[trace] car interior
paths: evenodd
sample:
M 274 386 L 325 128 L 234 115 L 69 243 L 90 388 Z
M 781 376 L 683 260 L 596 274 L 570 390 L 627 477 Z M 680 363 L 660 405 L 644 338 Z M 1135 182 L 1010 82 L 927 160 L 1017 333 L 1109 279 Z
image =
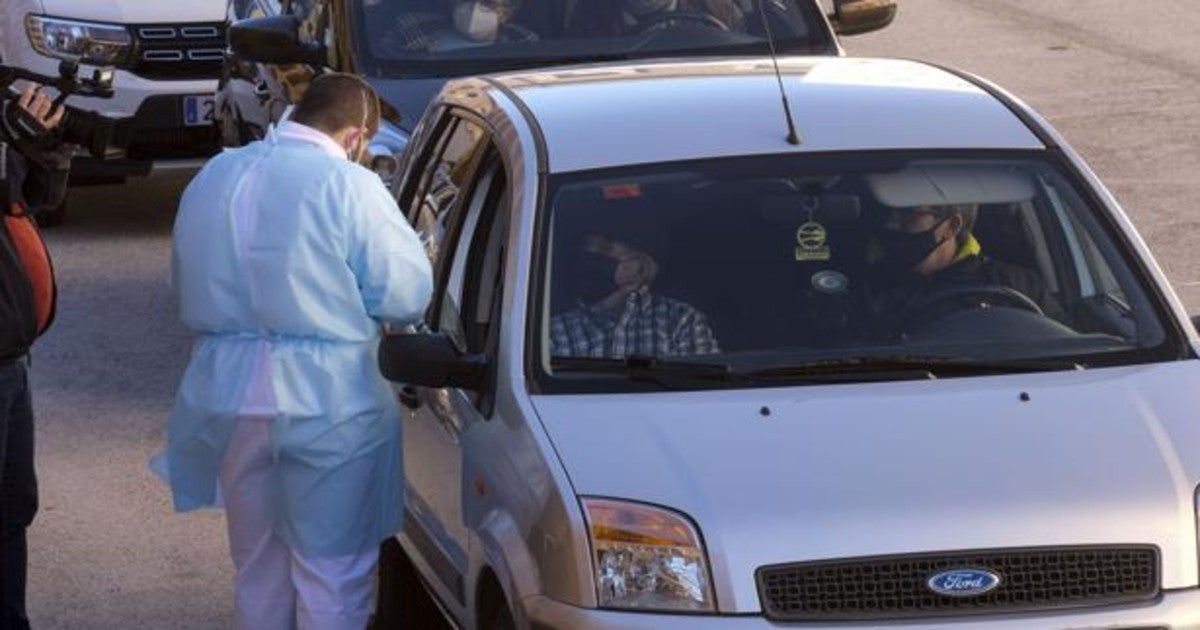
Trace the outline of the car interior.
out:
M 572 233 L 598 232 L 618 241 L 625 238 L 657 260 L 659 270 L 651 288 L 655 293 L 687 302 L 707 316 L 724 353 L 787 347 L 838 348 L 869 343 L 877 326 L 870 302 L 876 275 L 872 264 L 880 257 L 874 240 L 890 205 L 919 204 L 928 191 L 912 189 L 913 181 L 941 195 L 924 178 L 946 187 L 979 185 L 977 173 L 964 179 L 950 169 L 933 177 L 913 169 L 893 179 L 851 176 L 714 180 L 696 173 L 640 178 L 635 181 L 603 180 L 584 186 L 563 189 L 555 199 L 554 242 L 567 243 Z M 978 217 L 972 230 L 986 257 L 1028 270 L 1061 307 L 1060 321 L 1010 313 L 1018 309 L 991 309 L 991 321 L 982 315 L 962 324 L 965 338 L 1042 335 L 1053 337 L 1097 335 L 1118 340 L 1136 340 L 1137 328 L 1119 284 L 1086 231 L 1076 226 L 1066 229 L 1044 190 L 1026 175 L 1013 176 L 991 177 L 992 190 L 970 197 L 978 206 Z M 552 315 L 579 305 L 570 299 L 569 274 L 555 274 L 552 266 L 565 264 L 562 257 L 552 258 L 550 293 Z M 660 227 L 651 233 L 622 236 L 644 224 L 646 215 L 654 216 Z

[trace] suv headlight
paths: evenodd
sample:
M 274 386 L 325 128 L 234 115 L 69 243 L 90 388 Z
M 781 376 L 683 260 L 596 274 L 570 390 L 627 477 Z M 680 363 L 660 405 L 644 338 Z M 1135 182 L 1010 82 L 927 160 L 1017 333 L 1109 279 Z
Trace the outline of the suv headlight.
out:
M 582 502 L 589 527 L 598 600 L 600 607 L 648 610 L 715 611 L 708 561 L 697 530 L 684 515 L 664 509 L 636 503 L 585 497 Z
M 78 59 L 83 63 L 94 65 L 118 65 L 126 61 L 132 46 L 132 38 L 125 26 L 72 20 L 30 14 L 26 16 L 25 25 L 32 46 L 40 55 L 62 59 Z

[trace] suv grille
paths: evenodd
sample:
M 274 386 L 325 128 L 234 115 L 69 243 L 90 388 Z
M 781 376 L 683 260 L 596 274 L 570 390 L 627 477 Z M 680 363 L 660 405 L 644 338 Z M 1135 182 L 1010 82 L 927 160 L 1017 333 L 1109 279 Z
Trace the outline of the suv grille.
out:
M 988 614 L 1116 604 L 1154 599 L 1159 593 L 1159 555 L 1156 547 L 1135 545 L 1110 547 L 1065 547 L 926 554 L 810 562 L 762 567 L 756 572 L 760 596 L 766 617 L 783 621 L 845 621 Z M 1000 585 L 981 595 L 961 596 L 939 595 L 926 586 L 931 577 L 943 571 L 966 568 L 986 569 L 1000 576 Z
M 220 76 L 226 44 L 225 37 L 225 24 L 217 23 L 161 24 L 139 24 L 131 27 L 136 42 L 134 58 L 129 69 L 133 73 L 148 79 L 216 79 Z

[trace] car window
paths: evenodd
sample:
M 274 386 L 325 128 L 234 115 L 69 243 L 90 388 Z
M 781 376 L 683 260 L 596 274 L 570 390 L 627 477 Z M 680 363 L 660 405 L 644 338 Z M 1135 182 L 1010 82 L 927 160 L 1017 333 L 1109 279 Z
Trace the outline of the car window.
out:
M 446 125 L 433 141 L 434 150 L 425 164 L 415 166 L 419 175 L 410 195 L 402 195 L 401 201 L 408 214 L 410 221 L 421 238 L 431 262 L 436 267 L 447 228 L 450 211 L 454 206 L 464 185 L 471 178 L 486 145 L 486 135 L 483 127 L 472 121 L 452 116 L 447 119 Z
M 505 211 L 508 198 L 506 171 L 493 151 L 490 157 L 485 158 L 476 178 L 466 186 L 467 195 L 453 220 L 453 243 L 448 251 L 453 251 L 452 259 L 443 262 L 437 307 L 433 315 L 436 320 L 435 329 L 446 334 L 465 352 L 494 355 L 497 347 L 503 288 L 504 246 L 507 234 L 508 217 Z M 486 387 L 472 394 L 480 406 L 489 404 L 490 396 Z
M 335 26 L 332 16 L 332 3 L 328 0 L 294 0 L 290 11 L 300 20 L 298 34 L 301 42 L 307 44 L 323 47 L 326 52 L 327 57 L 326 66 L 336 68 L 338 65 Z
M 547 199 L 547 264 L 541 281 L 545 318 L 539 324 L 542 367 L 553 375 L 556 358 L 639 359 L 669 358 L 756 367 L 868 357 L 933 357 L 977 362 L 1067 357 L 1090 365 L 1150 360 L 1173 342 L 1154 291 L 1132 262 L 1129 246 L 1108 227 L 1103 208 L 1095 206 L 1059 165 L 1045 155 L 1010 157 L 895 152 L 737 158 L 642 166 L 556 176 Z
M 439 330 L 448 333 L 466 351 L 475 353 L 484 352 L 494 318 L 493 307 L 498 305 L 501 271 L 502 234 L 507 223 L 506 218 L 498 221 L 498 209 L 506 194 L 505 173 L 499 160 L 492 160 L 482 170 L 469 201 L 464 207 L 464 215 L 458 231 L 453 259 L 447 270 L 447 278 L 439 316 Z
M 365 36 L 364 49 L 375 65 L 387 66 L 402 74 L 450 76 L 482 73 L 515 67 L 543 66 L 552 63 L 658 57 L 666 55 L 765 54 L 768 50 L 766 32 L 769 27 L 780 53 L 832 54 L 837 49 L 817 4 L 811 0 L 587 0 L 522 0 L 491 3 L 450 2 L 445 0 L 354 0 L 353 5 Z

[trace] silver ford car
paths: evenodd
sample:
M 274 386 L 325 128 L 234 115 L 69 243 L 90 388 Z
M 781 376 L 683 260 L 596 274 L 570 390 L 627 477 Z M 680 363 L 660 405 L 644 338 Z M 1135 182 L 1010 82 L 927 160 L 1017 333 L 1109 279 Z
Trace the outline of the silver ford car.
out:
M 403 407 L 408 494 L 406 524 L 384 573 L 379 623 L 394 613 L 423 629 L 445 618 L 463 629 L 750 629 L 777 628 L 1200 629 L 1197 487 L 1200 483 L 1200 338 L 1147 248 L 1112 196 L 1064 140 L 1023 103 L 978 78 L 914 61 L 784 57 L 776 74 L 770 58 L 576 67 L 450 81 L 420 121 L 396 186 L 400 204 L 423 238 L 439 281 L 425 325 L 387 335 L 379 359 Z

